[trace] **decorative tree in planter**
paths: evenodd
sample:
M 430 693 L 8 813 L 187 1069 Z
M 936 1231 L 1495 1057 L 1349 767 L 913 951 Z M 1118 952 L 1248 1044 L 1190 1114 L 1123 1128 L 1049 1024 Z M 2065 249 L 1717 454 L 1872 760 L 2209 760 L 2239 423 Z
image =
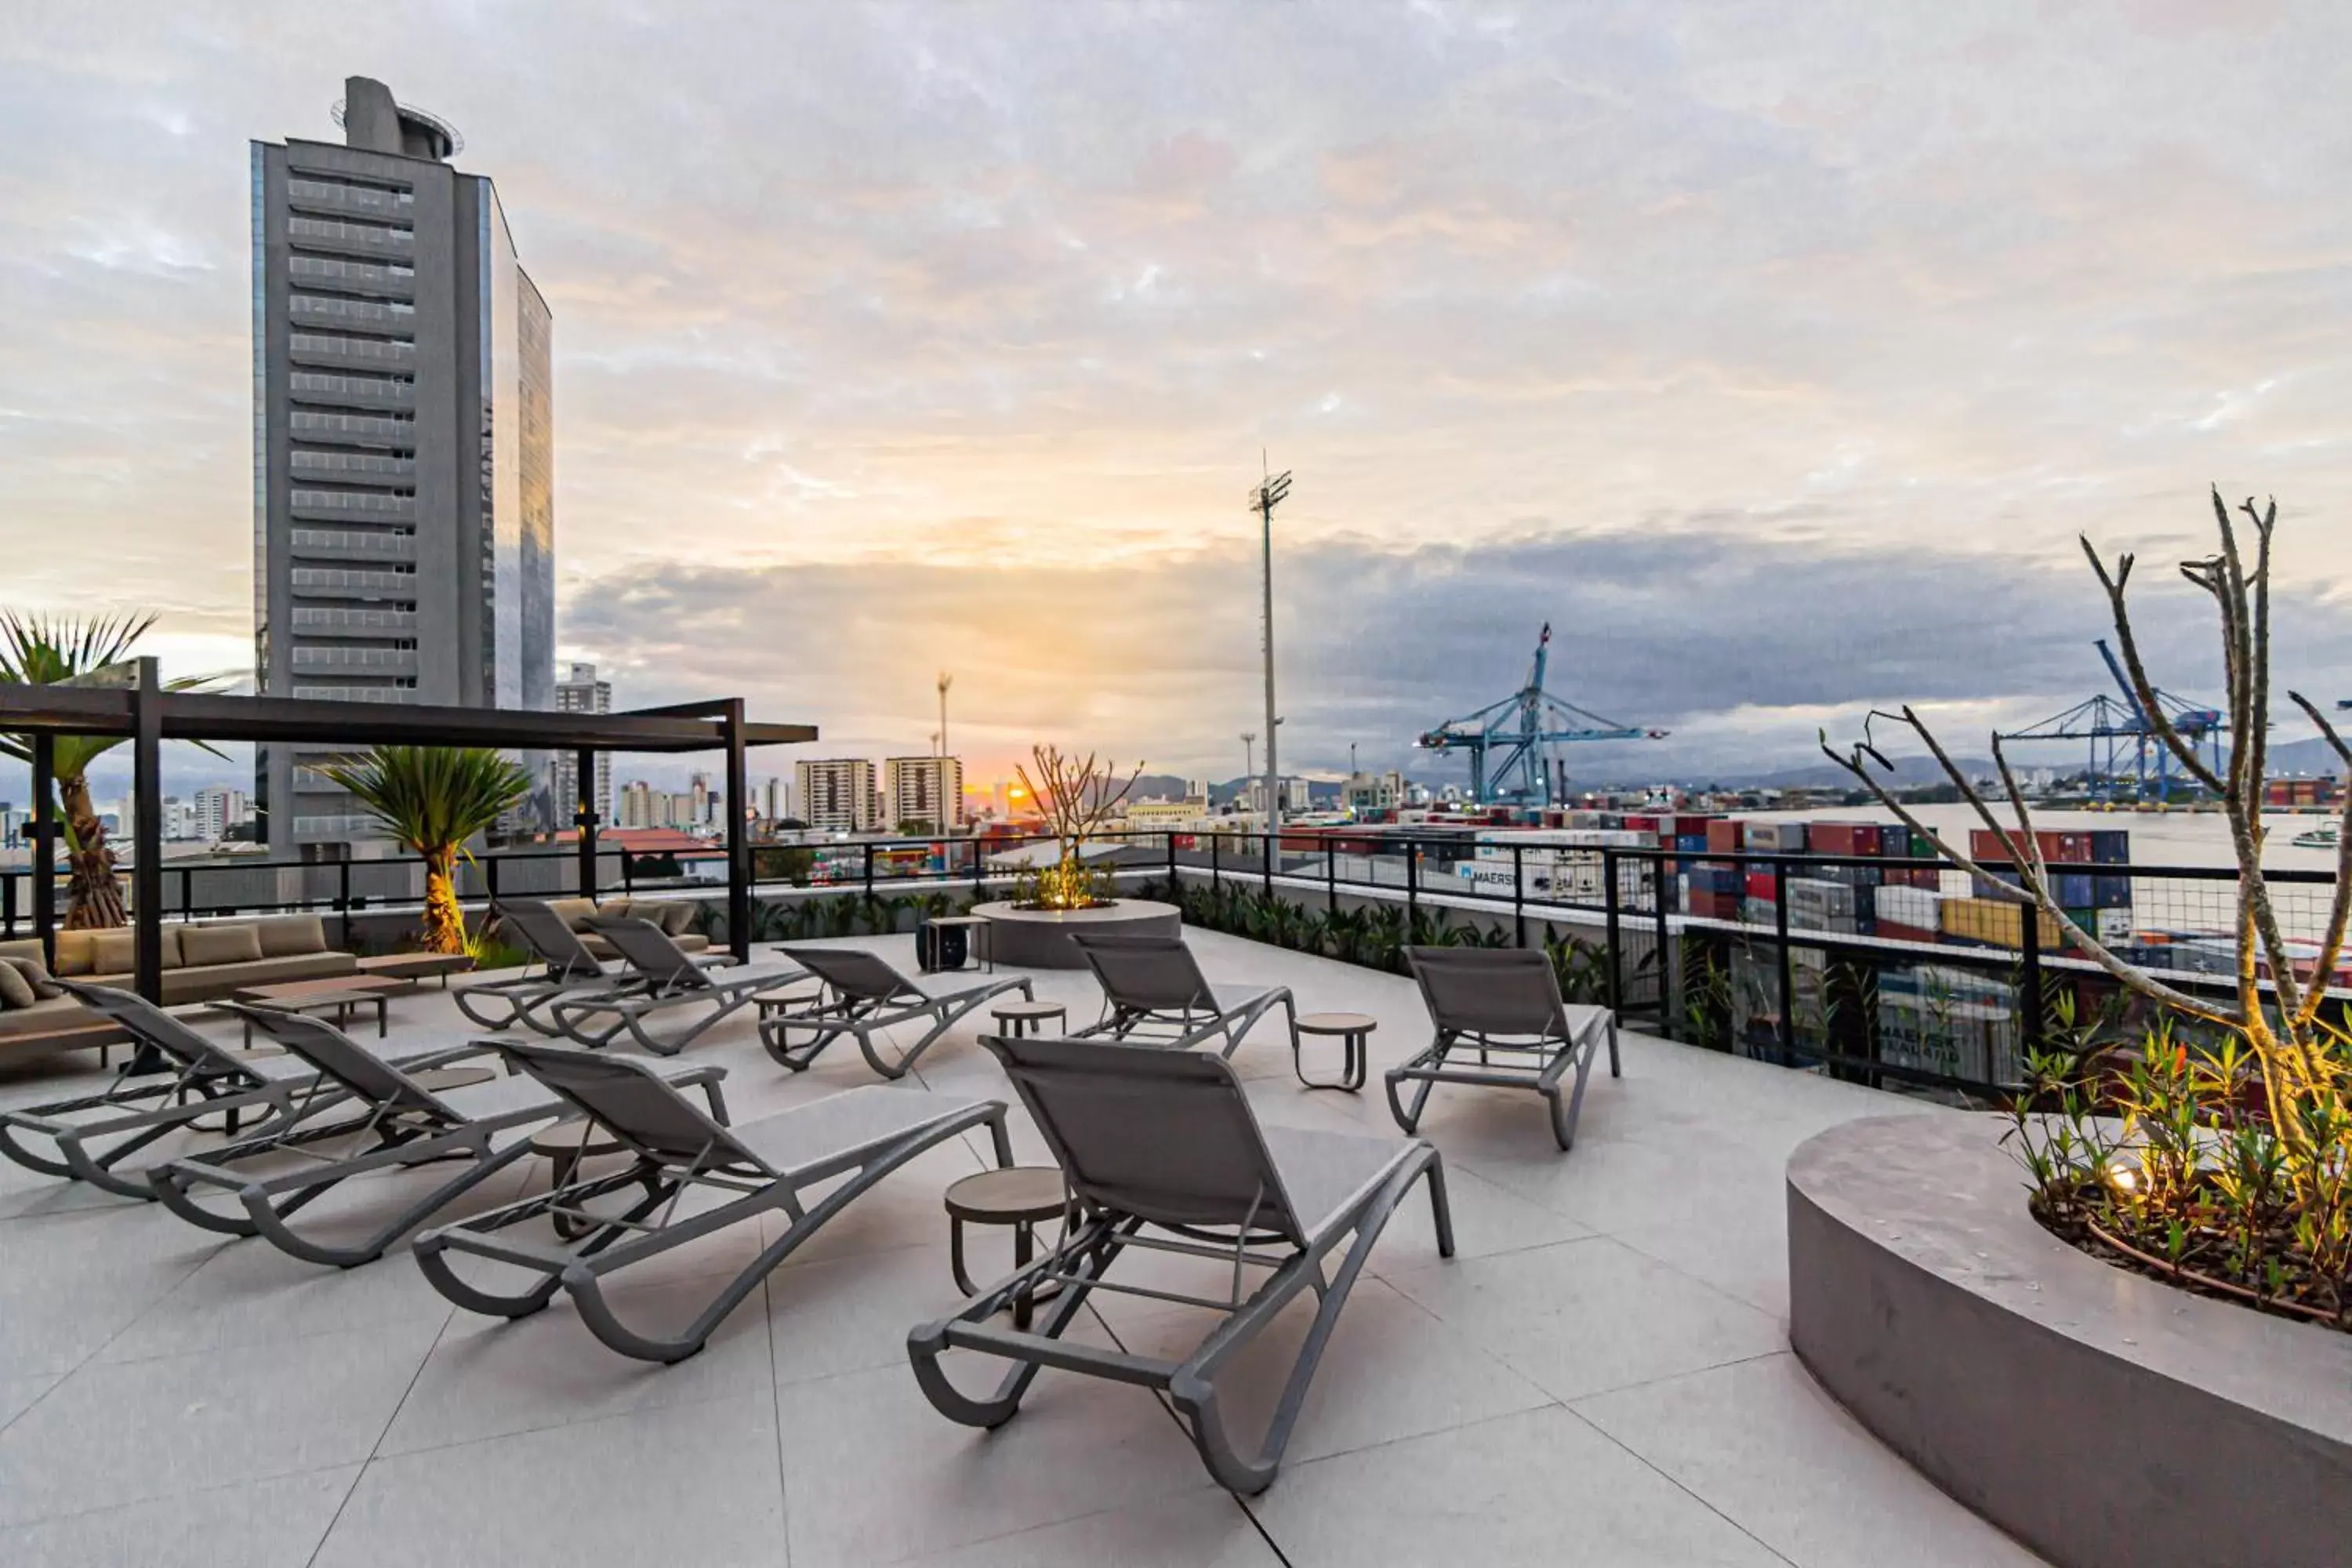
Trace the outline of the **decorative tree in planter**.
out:
M 2211 1292 L 2352 1330 L 2352 1067 L 2340 1018 L 2328 1014 L 2326 996 L 2352 914 L 2352 787 L 2346 793 L 2333 896 L 2314 963 L 2305 972 L 2284 934 L 2262 865 L 2270 689 L 2271 578 L 2276 505 L 2242 504 L 2252 555 L 2217 489 L 2218 553 L 2180 566 L 2183 576 L 2213 599 L 2219 613 L 2231 752 L 2219 771 L 2171 723 L 2147 672 L 2126 599 L 2135 557 L 2126 552 L 2110 566 L 2085 538 L 2081 544 L 2107 597 L 2127 677 L 2158 742 L 2220 804 L 2237 862 L 2235 997 L 2224 1003 L 2182 991 L 2125 959 L 2066 917 L 1998 735 L 1990 743 L 2013 824 L 2006 824 L 1913 709 L 1870 714 L 1862 740 L 1842 754 L 1822 740 L 1822 751 L 1990 894 L 2032 906 L 2055 921 L 2066 942 L 2125 988 L 2156 1005 L 2158 1021 L 2129 1060 L 2102 1050 L 2040 1054 L 2013 1132 L 2042 1222 L 2088 1250 Z M 1925 744 L 1984 826 L 2011 843 L 2014 882 L 2001 880 L 1924 825 L 1881 781 L 1893 769 L 1870 731 L 1882 720 L 1908 730 Z M 2292 690 L 2287 697 L 2311 719 L 2352 777 L 2352 750 L 2314 702 Z M 2221 1048 L 2194 1051 L 2173 1038 L 2172 1018 L 2190 1018 L 2224 1033 Z
M 1024 879 L 1013 901 L 1025 908 L 1065 910 L 1098 907 L 1112 901 L 1110 878 L 1087 871 L 1081 859 L 1081 845 L 1112 817 L 1139 778 L 1143 764 L 1139 763 L 1124 782 L 1114 785 L 1115 764 L 1100 762 L 1092 752 L 1081 759 L 1050 745 L 1033 747 L 1034 775 L 1026 765 L 1016 767 L 1022 783 L 1045 816 L 1059 849 L 1056 863 Z
M 422 936 L 425 952 L 453 954 L 467 952 L 463 912 L 455 889 L 455 865 L 470 839 L 492 827 L 500 816 L 528 797 L 531 781 L 522 766 L 495 750 L 382 745 L 356 758 L 322 766 L 320 773 L 359 800 L 388 835 L 425 860 L 426 879 Z

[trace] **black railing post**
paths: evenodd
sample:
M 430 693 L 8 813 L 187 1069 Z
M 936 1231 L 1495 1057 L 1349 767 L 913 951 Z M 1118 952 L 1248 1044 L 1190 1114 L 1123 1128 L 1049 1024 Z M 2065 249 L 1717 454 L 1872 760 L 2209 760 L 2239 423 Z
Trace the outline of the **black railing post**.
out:
M 499 898 L 499 857 L 495 854 L 484 856 L 481 862 L 485 868 L 485 888 L 487 896 L 493 904 Z
M 870 840 L 861 844 L 862 858 L 862 879 L 865 895 L 870 899 L 875 890 L 874 845 Z
M 634 857 L 629 849 L 625 847 L 620 849 L 620 862 L 625 896 L 634 897 Z
M 1211 843 L 1212 879 L 1213 889 L 1221 891 L 1221 847 L 1222 833 L 1213 833 L 1210 836 Z
M 1670 955 L 1670 935 L 1664 858 L 1655 863 L 1653 879 L 1653 900 L 1654 913 L 1654 944 L 1658 1013 L 1661 1029 L 1669 1040 L 1675 1038 L 1673 1016 L 1669 1005 Z
M 1176 835 L 1172 830 L 1166 837 L 1168 882 L 1171 900 L 1175 898 L 1178 889 L 1178 866 Z
M 1777 853 L 1772 861 L 1780 1013 L 1779 1034 L 1783 1067 L 1796 1065 L 1796 1045 L 1794 1036 L 1792 964 L 1790 946 L 1785 862 Z
M 193 868 L 182 868 L 179 874 L 182 894 L 180 903 L 180 909 L 184 919 L 192 919 L 195 913 L 193 898 Z
M 1278 836 L 1270 831 L 1264 836 L 1264 850 L 1262 878 L 1262 885 L 1266 893 L 1270 896 L 1276 860 L 1278 852 Z
M 351 914 L 350 860 L 337 860 L 338 884 L 335 905 L 339 924 L 339 945 L 347 950 L 351 947 Z
M 1421 934 L 1421 924 L 1418 908 L 1419 879 L 1418 871 L 1419 847 L 1418 841 L 1407 839 L 1405 843 L 1408 919 L 1406 937 L 1409 945 L 1418 945 Z
M 597 873 L 598 802 L 594 787 L 596 752 L 583 748 L 575 752 L 575 820 L 577 834 L 579 894 L 593 900 L 596 891 Z M 739 808 L 743 803 L 731 801 L 730 805 Z
M 1613 850 L 1605 845 L 1601 847 L 1604 883 L 1603 895 L 1604 900 L 1607 1004 L 1612 1016 L 1622 1016 L 1623 988 L 1622 973 L 1622 955 L 1618 872 Z
M 1326 858 L 1327 912 L 1335 916 L 1338 911 L 1336 865 L 1336 840 L 1327 837 L 1325 840 Z
M 2041 913 L 2038 905 L 2028 904 L 2021 907 L 2020 998 L 2021 1042 L 2021 1066 L 2030 1053 L 2041 1050 L 2045 1025 L 2041 943 L 2039 934 Z M 1988 1079 L 1991 1079 L 1995 1065 L 1989 1058 L 1986 1067 Z
M 1524 847 L 1515 843 L 1512 847 L 1513 885 L 1512 898 L 1515 938 L 1515 945 L 1519 948 L 1527 947 L 1527 936 L 1524 901 Z
M 749 839 L 749 786 L 745 701 L 740 697 L 728 700 L 721 725 L 725 748 L 724 803 L 728 816 L 725 847 L 728 874 L 727 917 L 730 950 L 739 963 L 750 963 L 752 912 L 751 889 L 751 858 Z

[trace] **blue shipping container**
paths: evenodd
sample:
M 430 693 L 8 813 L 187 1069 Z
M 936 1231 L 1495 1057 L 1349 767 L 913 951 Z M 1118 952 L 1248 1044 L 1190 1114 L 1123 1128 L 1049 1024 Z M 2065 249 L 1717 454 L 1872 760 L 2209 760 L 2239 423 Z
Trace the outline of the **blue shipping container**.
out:
M 2129 909 L 2133 904 L 2132 878 L 2121 875 L 2095 875 L 2091 878 L 2093 907 L 2098 909 Z
M 2094 878 L 2087 873 L 2059 872 L 2053 879 L 2053 889 L 2059 903 L 2069 910 L 2085 910 L 2094 906 Z
M 2129 835 L 2127 830 L 2113 829 L 2094 829 L 2089 834 L 2092 862 L 2099 864 L 2129 864 Z

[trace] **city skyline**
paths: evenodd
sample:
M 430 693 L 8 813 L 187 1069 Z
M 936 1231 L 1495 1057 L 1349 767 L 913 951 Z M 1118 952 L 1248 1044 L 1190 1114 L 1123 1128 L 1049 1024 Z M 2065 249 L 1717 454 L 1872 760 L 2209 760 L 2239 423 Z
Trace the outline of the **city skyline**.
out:
M 637 705 L 730 690 L 823 724 L 822 755 L 918 753 L 935 724 L 934 671 L 953 669 L 955 747 L 975 779 L 1007 773 L 1033 739 L 1073 740 L 1179 773 L 1234 774 L 1257 700 L 1248 491 L 1261 445 L 1298 477 L 1276 542 L 1286 772 L 1397 766 L 1442 780 L 1409 737 L 1515 687 L 1538 623 L 1557 626 L 1556 690 L 1673 740 L 1569 755 L 1584 778 L 1805 762 L 1815 728 L 1848 731 L 1871 702 L 1928 700 L 1959 744 L 2097 690 L 2101 606 L 2073 536 L 2143 552 L 2152 604 L 2206 523 L 2205 483 L 2282 500 L 2281 672 L 2317 692 L 2352 691 L 2352 653 L 2334 608 L 2352 584 L 2352 462 L 2336 434 L 2352 219 L 2331 196 L 2352 118 L 2326 80 L 2347 23 L 2330 8 L 2172 4 L 2047 16 L 2032 7 L 1684 15 L 1441 6 L 1076 14 L 1037 6 L 710 13 L 690 34 L 588 7 L 465 15 L 468 48 L 354 12 L 327 62 L 293 10 L 157 11 L 134 26 L 41 14 L 0 45 L 0 120 L 24 154 L 4 225 L 26 328 L 0 353 L 17 526 L 45 537 L 106 530 L 109 595 L 164 612 L 155 647 L 177 669 L 236 668 L 251 610 L 247 140 L 335 134 L 325 110 L 345 71 L 373 74 L 456 122 L 514 199 L 509 221 L 559 316 L 557 500 L 564 521 L 557 657 L 596 661 Z M 16 574 L 27 608 L 89 608 L 79 567 L 35 552 Z M 2211 693 L 2209 637 L 2155 650 L 2166 686 Z

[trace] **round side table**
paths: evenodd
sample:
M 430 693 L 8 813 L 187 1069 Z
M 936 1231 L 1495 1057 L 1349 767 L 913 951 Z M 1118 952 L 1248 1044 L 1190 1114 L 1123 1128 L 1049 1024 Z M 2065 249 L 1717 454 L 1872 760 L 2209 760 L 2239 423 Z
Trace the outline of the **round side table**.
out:
M 1002 1035 L 1015 1038 L 1043 1033 L 1049 1019 L 1066 1028 L 1066 1009 L 1062 1004 L 1046 1001 L 1013 1000 L 992 1005 L 991 1011 Z
M 947 1187 L 943 1202 L 950 1222 L 950 1265 L 953 1280 L 968 1298 L 981 1293 L 968 1275 L 964 1258 L 963 1226 L 967 1223 L 1013 1226 L 1014 1268 L 1025 1268 L 1034 1258 L 1034 1226 L 1059 1219 L 1065 1211 L 1066 1191 L 1060 1168 L 1019 1166 L 982 1171 L 962 1178 Z M 1061 1288 L 1057 1282 L 1023 1295 L 1013 1302 L 1013 1324 L 1017 1331 L 1029 1328 L 1034 1306 L 1056 1295 Z
M 548 1126 L 530 1138 L 530 1152 L 551 1161 L 551 1191 L 560 1190 L 571 1184 L 579 1164 L 584 1160 L 623 1152 L 625 1145 L 604 1127 L 582 1116 Z M 551 1215 L 558 1237 L 566 1240 L 574 1239 L 593 1228 L 591 1222 L 575 1219 L 559 1212 Z
M 1296 1021 L 1294 1038 L 1294 1072 L 1307 1089 L 1327 1089 L 1353 1092 L 1360 1089 L 1366 1079 L 1366 1037 L 1378 1026 L 1376 1018 L 1358 1013 L 1335 1012 L 1302 1015 Z M 1338 1037 L 1343 1043 L 1343 1076 L 1337 1081 L 1318 1082 L 1308 1079 L 1304 1072 L 1301 1056 L 1301 1036 Z

